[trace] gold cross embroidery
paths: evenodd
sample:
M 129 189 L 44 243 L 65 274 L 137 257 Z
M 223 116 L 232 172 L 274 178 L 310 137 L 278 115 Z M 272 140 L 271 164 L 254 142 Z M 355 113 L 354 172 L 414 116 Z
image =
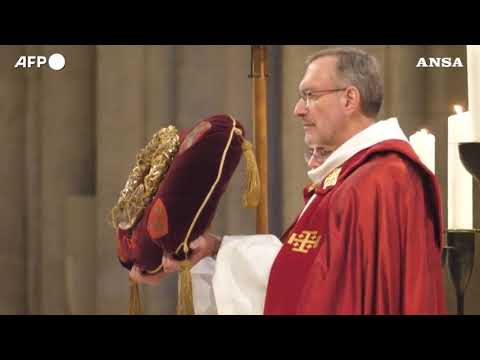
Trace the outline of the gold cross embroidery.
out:
M 320 235 L 317 236 L 318 231 L 302 231 L 302 233 L 298 235 L 293 232 L 288 241 L 288 244 L 293 245 L 291 249 L 296 252 L 307 253 L 313 248 L 316 248 L 321 237 Z
M 331 172 L 325 179 L 324 182 L 323 189 L 325 189 L 330 186 L 334 186 L 336 183 L 339 175 L 341 171 L 341 168 L 337 168 Z

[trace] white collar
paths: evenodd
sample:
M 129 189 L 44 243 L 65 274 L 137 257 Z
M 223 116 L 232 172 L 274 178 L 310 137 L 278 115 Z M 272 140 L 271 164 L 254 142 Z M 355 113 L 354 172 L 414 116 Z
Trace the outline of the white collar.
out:
M 398 140 L 409 141 L 400 126 L 399 126 L 397 118 L 389 118 L 389 119 L 376 122 L 352 137 L 335 150 L 322 165 L 315 169 L 308 171 L 309 178 L 316 184 L 320 184 L 329 173 L 359 152 L 380 142 L 388 140 Z

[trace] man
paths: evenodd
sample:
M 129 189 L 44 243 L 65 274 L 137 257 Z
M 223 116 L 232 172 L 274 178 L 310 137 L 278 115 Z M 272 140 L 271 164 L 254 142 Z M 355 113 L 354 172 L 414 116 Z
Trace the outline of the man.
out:
M 315 147 L 315 163 L 309 164 L 311 169 L 308 174 L 313 184 L 304 190 L 306 205 L 294 222 L 282 237 L 280 246 L 259 262 L 262 270 L 256 272 L 259 284 L 264 279 L 266 291 L 262 305 L 264 314 L 444 314 L 446 310 L 441 268 L 441 253 L 443 238 L 439 185 L 434 175 L 420 162 L 394 118 L 382 121 L 375 121 L 383 100 L 383 88 L 376 59 L 359 49 L 341 48 L 321 51 L 308 59 L 305 74 L 299 86 L 299 97 L 293 113 L 301 120 L 304 129 L 306 146 Z M 219 250 L 214 282 L 215 296 L 227 293 L 220 288 L 229 282 L 224 277 L 238 278 L 240 272 L 247 271 L 246 267 L 228 272 L 227 264 L 238 256 L 251 257 L 244 245 L 249 238 L 237 239 L 229 245 L 213 234 L 205 234 L 191 244 L 193 251 L 192 263 Z M 166 271 L 178 271 L 178 264 L 167 256 L 164 263 Z M 132 270 L 132 276 L 139 281 L 148 281 L 139 274 Z M 233 246 L 244 247 L 241 252 L 231 252 Z M 233 254 L 230 258 L 222 257 L 223 252 Z M 275 241 L 269 241 L 275 249 Z

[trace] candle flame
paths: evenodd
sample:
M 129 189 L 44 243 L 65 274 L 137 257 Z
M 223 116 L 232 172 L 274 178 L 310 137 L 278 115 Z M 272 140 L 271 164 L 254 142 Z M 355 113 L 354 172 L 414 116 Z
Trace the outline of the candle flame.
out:
M 456 114 L 459 114 L 463 112 L 463 110 L 462 106 L 458 105 L 454 105 L 453 107 Z

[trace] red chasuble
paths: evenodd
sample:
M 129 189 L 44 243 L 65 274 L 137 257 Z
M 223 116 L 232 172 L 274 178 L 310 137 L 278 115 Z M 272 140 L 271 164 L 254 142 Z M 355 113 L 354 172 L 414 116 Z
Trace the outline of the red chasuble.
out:
M 437 179 L 421 162 L 407 142 L 388 139 L 358 153 L 328 175 L 321 184 L 305 192 L 306 202 L 316 193 L 315 198 L 296 222 L 282 237 L 284 245 L 274 261 L 269 278 L 264 313 L 269 314 L 445 314 L 446 310 L 441 263 L 441 251 L 444 240 L 440 190 Z

